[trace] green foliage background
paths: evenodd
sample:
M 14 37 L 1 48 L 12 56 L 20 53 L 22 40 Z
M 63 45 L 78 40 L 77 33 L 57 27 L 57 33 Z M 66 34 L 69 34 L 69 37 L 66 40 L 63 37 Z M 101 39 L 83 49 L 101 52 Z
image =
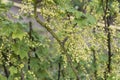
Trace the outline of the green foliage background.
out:
M 7 17 L 7 13 L 14 4 L 13 2 L 8 3 L 4 3 L 0 0 L 0 80 L 120 80 L 120 31 L 120 27 L 119 29 L 120 24 L 119 1 L 115 0 L 22 0 L 21 4 L 22 6 L 20 10 L 19 14 L 16 19 L 21 20 L 23 16 L 31 18 L 36 20 L 42 27 L 46 29 L 46 30 L 37 31 L 33 29 L 32 22 L 25 23 L 19 22 L 15 22 Z M 41 21 L 37 15 L 43 15 L 44 21 Z M 49 35 L 43 35 L 47 33 Z

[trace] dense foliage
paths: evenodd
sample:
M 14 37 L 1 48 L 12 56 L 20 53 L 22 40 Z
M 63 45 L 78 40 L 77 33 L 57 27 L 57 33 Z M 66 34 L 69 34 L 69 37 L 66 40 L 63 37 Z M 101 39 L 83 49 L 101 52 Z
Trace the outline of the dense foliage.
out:
M 4 0 L 0 0 L 0 80 L 120 80 L 120 41 L 120 28 L 117 26 L 120 26 L 119 0 L 61 0 L 22 0 L 20 9 L 18 15 L 12 15 L 19 21 L 14 21 L 8 17 L 9 9 L 15 5 L 12 2 L 8 3 L 4 3 Z M 24 16 L 32 19 L 41 25 L 40 30 L 34 30 L 33 24 L 32 20 L 27 23 L 21 22 Z M 44 20 L 41 20 L 40 16 L 41 14 Z

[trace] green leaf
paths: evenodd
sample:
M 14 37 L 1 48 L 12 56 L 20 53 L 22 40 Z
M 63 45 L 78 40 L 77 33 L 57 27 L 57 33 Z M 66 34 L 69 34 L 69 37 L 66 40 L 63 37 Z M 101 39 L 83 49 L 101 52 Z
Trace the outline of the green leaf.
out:
M 23 38 L 26 34 L 26 32 L 21 31 L 23 30 L 17 29 L 16 29 L 14 33 L 13 31 L 12 37 L 13 39 L 18 38 L 21 40 L 23 39 Z
M 23 41 L 20 41 L 13 45 L 13 48 L 12 48 L 15 53 L 15 54 L 19 55 L 21 59 L 26 58 L 24 57 L 28 57 L 29 48 L 27 44 Z
M 78 26 L 82 28 L 87 25 L 88 25 L 87 21 L 84 19 L 75 19 L 73 23 L 76 24 L 76 22 Z
M 0 80 L 6 80 L 8 79 L 4 76 L 0 74 Z
M 88 14 L 86 15 L 88 24 L 92 25 L 96 23 L 96 21 L 95 17 L 91 16 L 93 15 Z
M 0 35 L 3 36 L 10 36 L 10 35 L 14 30 L 12 26 L 14 25 L 10 22 L 8 21 L 4 21 L 1 23 L 2 27 L 0 32 L 1 34 Z
M 16 67 L 13 66 L 9 68 L 10 74 L 11 75 L 13 75 L 17 73 L 18 72 Z
M 72 15 L 75 15 L 75 18 L 80 19 L 82 15 L 83 16 L 85 15 L 83 13 L 78 11 L 74 11 L 74 14 Z
M 31 58 L 30 65 L 33 70 L 36 71 L 40 68 L 39 61 L 40 63 L 40 60 L 36 58 Z
M 13 39 L 17 38 L 21 40 L 22 40 L 25 35 L 26 35 L 26 32 L 24 31 L 25 25 L 20 23 L 15 23 L 13 27 L 14 27 L 14 30 L 12 36 Z

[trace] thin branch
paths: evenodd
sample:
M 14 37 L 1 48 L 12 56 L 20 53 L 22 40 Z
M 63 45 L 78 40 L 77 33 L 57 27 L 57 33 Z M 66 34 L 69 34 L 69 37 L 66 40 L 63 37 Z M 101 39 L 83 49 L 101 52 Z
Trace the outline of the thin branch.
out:
M 78 80 L 80 80 L 78 73 L 78 72 L 75 68 L 72 63 L 72 61 L 69 55 L 68 55 L 66 50 L 64 46 L 58 37 L 48 25 L 47 27 L 47 24 L 43 22 L 38 18 L 37 11 L 37 2 L 38 1 L 34 0 L 34 16 L 37 22 L 42 25 L 46 30 L 47 28 L 47 30 L 53 37 L 54 38 L 56 39 L 60 46 L 63 51 L 63 54 L 65 54 L 67 58 L 68 62 L 70 65 L 70 66 L 74 73 L 77 79 Z
M 110 26 L 111 24 L 110 19 L 111 15 L 110 14 L 109 4 L 109 0 L 106 0 L 105 3 L 105 5 L 103 5 L 104 9 L 103 8 L 104 14 L 104 23 L 105 31 L 107 34 L 107 44 L 108 52 L 108 56 L 107 69 L 107 71 L 106 69 L 107 73 L 110 73 L 111 71 L 111 63 L 112 59 L 111 56 L 112 58 L 111 47 L 111 37 Z M 102 4 L 104 4 L 103 0 L 102 0 Z M 105 79 L 108 79 L 106 77 L 105 75 Z M 106 71 L 105 74 L 106 75 Z M 109 14 L 109 17 L 108 15 Z M 109 13 L 108 13 L 108 12 L 109 12 Z
M 42 22 L 38 17 L 37 12 L 37 5 L 36 0 L 35 0 L 34 9 L 34 16 L 37 22 L 42 25 L 46 30 L 47 28 L 47 30 L 57 41 L 60 45 L 61 46 L 62 46 L 61 42 L 57 36 L 52 30 L 53 29 L 49 28 L 50 27 L 46 25 L 48 24 Z
M 2 52 L 2 56 L 3 56 L 4 60 L 2 60 L 2 62 L 3 64 L 2 64 L 4 69 L 4 72 L 7 78 L 9 77 L 10 74 L 9 71 L 7 67 L 5 64 L 7 63 L 4 62 L 9 61 L 7 60 L 7 56 Z M 5 60 L 5 61 L 4 61 Z
M 33 40 L 32 35 L 32 23 L 33 22 L 29 21 L 29 34 L 28 32 L 30 40 Z M 30 50 L 28 53 L 28 70 L 30 70 Z
M 21 80 L 24 80 L 24 74 L 22 68 L 21 71 Z
M 61 74 L 60 75 L 61 71 L 61 57 L 62 59 L 61 55 L 59 60 L 58 67 L 58 80 L 60 80 Z
M 107 11 L 110 11 L 108 7 L 109 7 L 109 6 L 108 2 L 109 4 L 108 0 L 106 0 L 106 4 L 105 13 L 105 27 L 107 28 L 106 33 L 107 31 L 107 40 L 108 54 L 108 64 L 107 65 L 109 74 L 111 71 L 111 54 L 112 56 L 111 49 L 111 35 L 109 27 L 110 25 L 110 20 L 109 19 L 111 18 L 108 18 L 112 15 L 107 16 Z

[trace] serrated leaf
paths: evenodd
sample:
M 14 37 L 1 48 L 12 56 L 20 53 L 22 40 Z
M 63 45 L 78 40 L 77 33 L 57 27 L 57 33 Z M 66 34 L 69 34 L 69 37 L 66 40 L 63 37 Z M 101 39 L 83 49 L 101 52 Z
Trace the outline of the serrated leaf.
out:
M 9 36 L 14 30 L 12 26 L 13 26 L 12 23 L 11 23 L 7 21 L 5 23 L 5 20 L 2 24 L 1 33 L 0 31 L 1 34 L 0 35 L 5 36 Z M 10 26 L 10 24 L 11 24 L 11 25 Z
M 13 66 L 9 68 L 10 74 L 11 75 L 13 75 L 17 73 L 18 72 L 16 67 Z
M 14 26 L 14 32 L 13 30 L 12 37 L 13 39 L 17 38 L 21 40 L 23 39 L 23 38 L 26 34 L 26 32 L 24 30 L 25 26 L 23 25 L 25 24 L 18 23 L 14 24 L 13 28 Z
M 40 63 L 39 59 L 35 58 L 31 58 L 30 65 L 33 70 L 36 71 L 40 68 L 39 61 Z
M 80 19 L 81 17 L 82 15 L 83 17 L 83 13 L 78 11 L 76 11 L 74 12 L 75 18 Z
M 24 41 L 20 41 L 12 46 L 14 47 L 12 48 L 16 55 L 19 55 L 21 59 L 22 59 L 26 57 L 28 57 L 29 46 L 28 48 L 27 43 L 26 45 Z
M 81 19 L 75 19 L 74 21 L 75 25 L 77 23 L 78 26 L 82 28 L 83 27 L 89 24 L 85 21 L 87 20 Z
M 89 14 L 85 16 L 87 16 L 87 21 L 90 25 L 94 25 L 96 22 L 95 16 L 94 18 L 93 16 Z
M 23 30 L 18 29 L 17 30 L 16 29 L 14 33 L 13 31 L 12 37 L 13 39 L 18 38 L 21 40 L 23 39 L 23 38 L 26 34 L 26 32 L 21 31 Z

